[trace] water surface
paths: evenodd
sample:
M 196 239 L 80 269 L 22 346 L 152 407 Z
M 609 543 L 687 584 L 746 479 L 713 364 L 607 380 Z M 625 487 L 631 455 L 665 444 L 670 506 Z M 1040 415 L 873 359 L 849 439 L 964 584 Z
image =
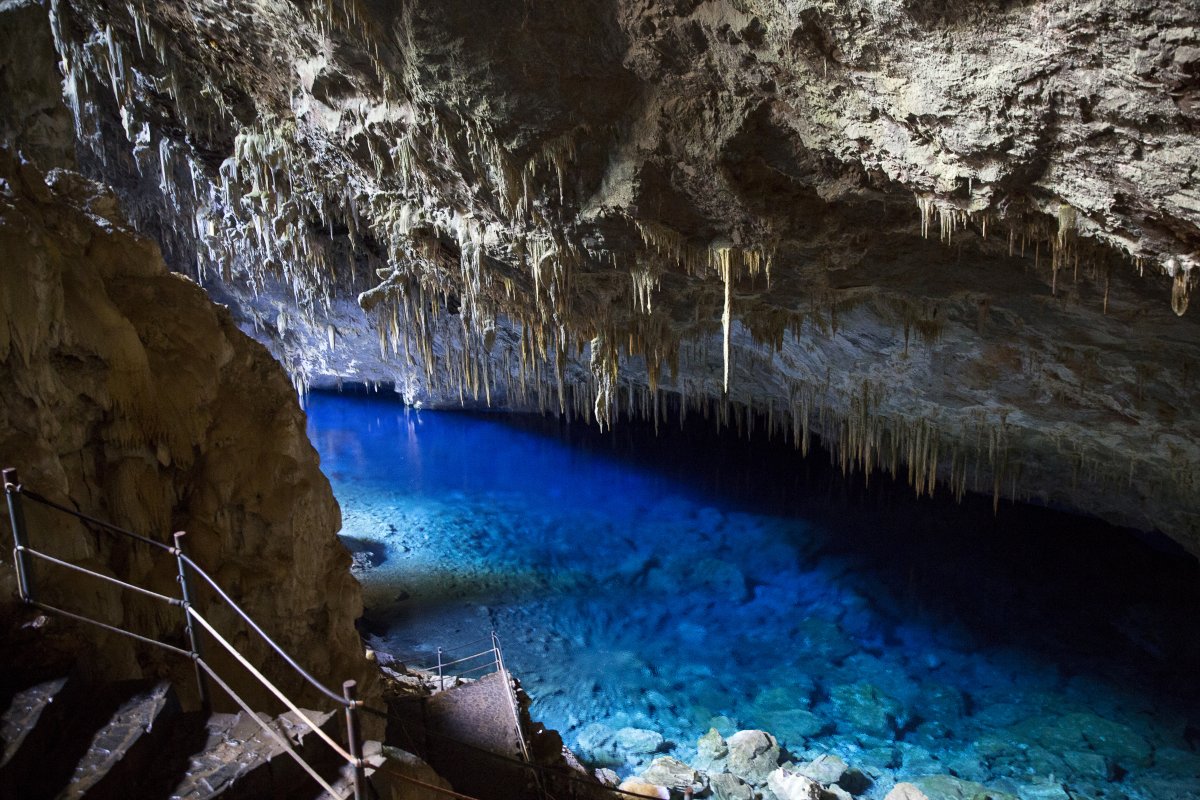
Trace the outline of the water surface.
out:
M 1200 798 L 1200 701 L 1198 697 L 1200 577 L 1195 561 L 1165 546 L 1089 520 L 1023 506 L 1006 506 L 993 516 L 990 498 L 917 500 L 908 489 L 876 476 L 869 487 L 771 442 L 746 443 L 697 427 L 654 434 L 631 424 L 611 434 L 543 419 L 410 410 L 388 398 L 317 393 L 309 401 L 310 431 L 343 509 L 344 536 L 375 544 L 383 562 L 361 574 L 369 609 L 365 623 L 375 647 L 415 661 L 427 661 L 436 650 L 498 630 L 508 662 L 534 700 L 532 713 L 593 764 L 628 774 L 663 752 L 690 761 L 704 732 L 760 728 L 774 733 L 798 759 L 832 751 L 877 779 L 867 795 L 881 798 L 896 780 L 944 773 L 1030 798 Z

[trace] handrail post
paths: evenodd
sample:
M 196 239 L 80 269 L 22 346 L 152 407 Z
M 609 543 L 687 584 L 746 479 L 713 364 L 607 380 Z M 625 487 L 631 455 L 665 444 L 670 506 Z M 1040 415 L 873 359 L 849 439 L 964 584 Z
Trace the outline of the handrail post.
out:
M 354 760 L 353 765 L 353 787 L 355 800 L 363 800 L 365 796 L 365 788 L 366 784 L 364 763 L 362 757 L 362 746 L 358 718 L 358 702 L 356 698 L 356 680 L 348 680 L 343 683 L 343 695 L 347 703 L 346 708 L 347 742 L 349 751 Z
M 19 492 L 20 484 L 16 468 L 6 468 L 2 470 L 3 481 L 14 539 L 14 560 L 17 574 L 20 599 L 26 603 L 33 603 L 33 586 L 29 569 L 24 550 L 27 546 L 24 512 Z
M 438 659 L 437 667 L 439 683 L 439 691 L 444 691 L 443 662 L 443 647 L 437 647 L 437 661 Z
M 173 534 L 178 571 L 177 579 L 181 588 L 185 626 L 196 675 L 200 703 L 205 712 L 211 712 L 211 700 L 207 676 L 201 668 L 199 661 L 202 657 L 201 641 L 193 625 L 190 610 L 192 606 L 192 591 L 183 555 L 183 538 L 187 532 L 179 531 Z

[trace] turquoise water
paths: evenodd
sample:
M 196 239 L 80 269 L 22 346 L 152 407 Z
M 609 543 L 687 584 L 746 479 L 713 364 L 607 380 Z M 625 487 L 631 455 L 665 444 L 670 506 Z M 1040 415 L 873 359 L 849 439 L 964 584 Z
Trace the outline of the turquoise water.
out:
M 949 774 L 1028 798 L 1200 798 L 1200 636 L 1200 571 L 1193 559 L 1092 521 L 1027 507 L 1005 507 L 994 517 L 989 498 L 956 504 L 945 498 L 917 500 L 908 489 L 877 478 L 869 488 L 772 443 L 747 444 L 697 428 L 654 435 L 637 425 L 609 434 L 548 420 L 408 410 L 392 399 L 316 393 L 309 399 L 310 432 L 343 510 L 343 534 L 352 548 L 375 556 L 360 574 L 367 598 L 366 630 L 372 646 L 412 661 L 429 661 L 436 649 L 498 631 L 509 663 L 533 699 L 532 712 L 590 763 L 630 775 L 660 753 L 691 761 L 704 732 L 759 728 L 772 732 L 798 760 L 830 751 L 875 778 L 867 797 L 882 797 L 897 779 Z

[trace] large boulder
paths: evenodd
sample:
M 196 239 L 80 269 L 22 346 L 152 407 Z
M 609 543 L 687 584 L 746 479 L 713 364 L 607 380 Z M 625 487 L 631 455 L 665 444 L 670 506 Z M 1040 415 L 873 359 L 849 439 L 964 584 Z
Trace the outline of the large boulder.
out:
M 897 721 L 903 717 L 903 707 L 899 702 L 885 694 L 873 684 L 865 682 L 835 686 L 830 693 L 832 703 L 839 720 L 839 728 L 856 732 L 860 731 L 884 737 L 892 735 L 897 727 Z
M 696 791 L 700 791 L 704 788 L 697 771 L 687 764 L 674 758 L 663 756 L 654 759 L 649 768 L 640 775 L 645 782 L 666 786 L 679 792 L 689 787 Z
M 768 775 L 778 767 L 782 751 L 775 737 L 765 731 L 757 730 L 742 730 L 732 735 L 727 741 L 728 752 L 727 771 L 755 786 L 760 786 L 766 783 Z

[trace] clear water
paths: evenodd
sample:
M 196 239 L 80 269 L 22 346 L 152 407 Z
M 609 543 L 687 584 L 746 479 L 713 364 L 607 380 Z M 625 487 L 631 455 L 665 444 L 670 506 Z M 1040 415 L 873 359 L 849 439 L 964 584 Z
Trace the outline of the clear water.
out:
M 908 489 L 877 478 L 869 488 L 772 443 L 747 444 L 698 429 L 662 434 L 627 425 L 613 435 L 539 419 L 412 411 L 387 398 L 315 393 L 309 404 L 310 431 L 343 509 L 343 534 L 355 549 L 374 548 L 382 563 L 361 573 L 369 609 L 365 622 L 373 646 L 413 661 L 428 661 L 436 649 L 498 630 L 510 665 L 534 700 L 532 712 L 587 760 L 628 775 L 662 752 L 690 761 L 704 732 L 759 728 L 773 732 L 798 760 L 829 751 L 876 777 L 866 796 L 882 797 L 897 779 L 946 774 L 1030 798 L 1200 798 L 1200 571 L 1193 559 L 1092 521 L 1027 507 L 1006 506 L 994 517 L 989 498 L 956 504 L 945 498 L 917 500 Z M 644 751 L 625 727 L 655 731 L 665 739 L 655 754 Z

